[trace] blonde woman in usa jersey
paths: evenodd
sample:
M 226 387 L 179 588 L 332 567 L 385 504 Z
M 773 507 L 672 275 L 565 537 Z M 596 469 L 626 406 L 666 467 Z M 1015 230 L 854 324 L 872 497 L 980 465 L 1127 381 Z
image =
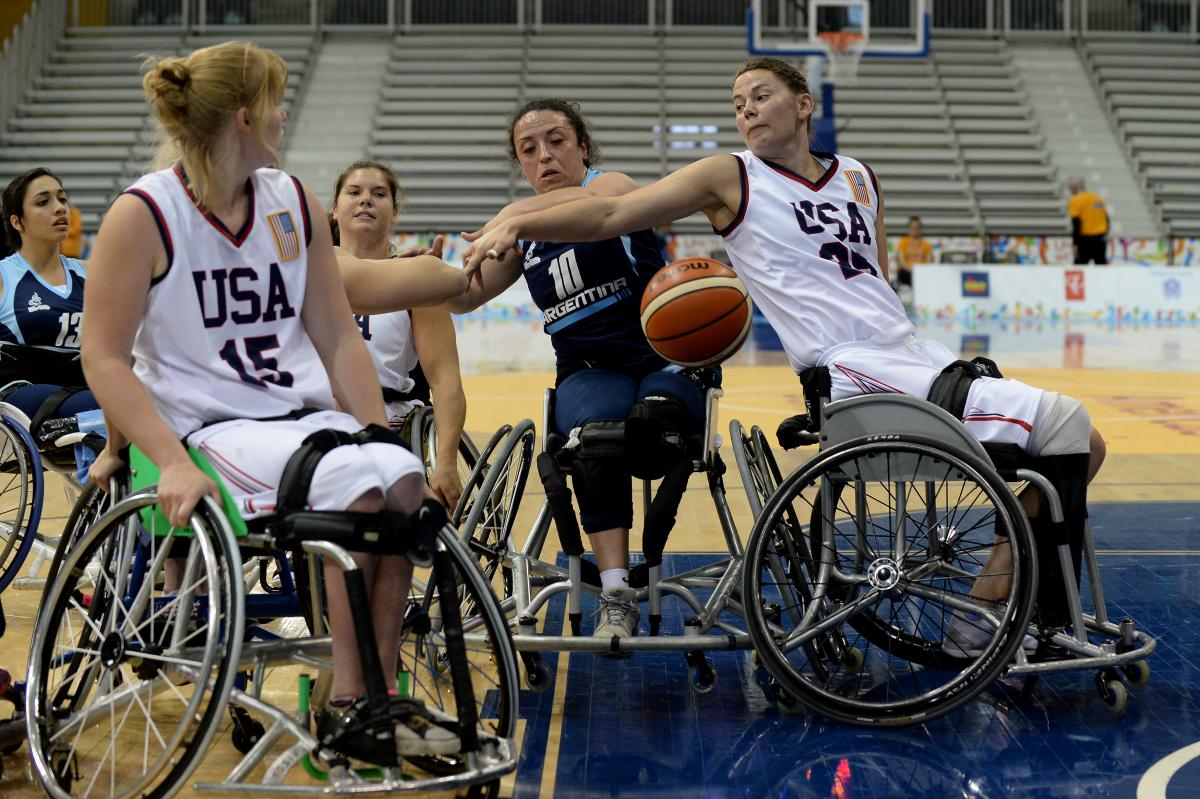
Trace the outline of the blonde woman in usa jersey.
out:
M 166 167 L 140 179 L 114 202 L 98 233 L 84 299 L 88 333 L 83 346 L 84 371 L 108 420 L 109 445 L 91 470 L 100 486 L 119 467 L 118 450 L 131 440 L 159 466 L 158 499 L 171 523 L 183 526 L 202 495 L 218 496 L 215 484 L 191 463 L 182 441 L 205 453 L 248 518 L 272 513 L 284 465 L 310 432 L 327 427 L 353 432 L 369 424 L 387 425 L 379 383 L 346 298 L 323 210 L 308 187 L 276 168 L 286 117 L 281 105 L 288 70 L 279 55 L 245 42 L 229 42 L 151 64 L 142 84 L 169 145 L 160 156 Z M 311 509 L 414 512 L 428 494 L 420 461 L 402 447 L 373 443 L 336 448 L 319 462 L 308 498 Z M 383 674 L 396 674 L 397 644 L 413 566 L 405 557 L 354 554 L 366 577 Z M 325 582 L 333 643 L 333 706 L 322 711 L 317 728 L 365 691 L 344 584 L 339 569 L 327 565 Z M 447 731 L 396 728 L 399 754 L 457 751 L 457 737 Z
M 494 222 L 472 245 L 466 256 L 466 272 L 487 282 L 485 271 L 523 240 L 588 241 L 661 225 L 702 211 L 723 240 L 732 265 L 781 340 L 792 368 L 828 367 L 834 400 L 866 393 L 895 391 L 925 398 L 935 377 L 957 358 L 943 344 L 919 339 L 889 283 L 882 187 L 869 166 L 846 155 L 809 150 L 813 101 L 803 74 L 778 58 L 753 58 L 735 76 L 730 100 L 746 151 L 702 159 L 650 185 L 620 196 L 590 198 Z M 1014 444 L 1033 456 L 1080 455 L 1090 481 L 1103 461 L 1105 444 L 1079 401 L 1010 380 L 983 377 L 971 382 L 963 417 L 966 427 L 983 442 Z M 979 597 L 1000 596 L 983 579 L 974 592 Z M 1036 491 L 1022 498 L 1035 517 Z M 1007 558 L 1007 547 L 996 546 L 997 557 Z M 1003 562 L 994 571 L 1008 570 Z

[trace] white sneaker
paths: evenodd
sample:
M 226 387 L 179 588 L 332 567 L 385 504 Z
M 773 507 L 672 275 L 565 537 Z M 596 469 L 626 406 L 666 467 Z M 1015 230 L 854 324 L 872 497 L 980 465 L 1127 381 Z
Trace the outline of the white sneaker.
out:
M 636 598 L 636 590 L 632 588 L 614 588 L 604 591 L 601 596 L 600 621 L 593 634 L 594 637 L 610 638 L 615 637 L 619 638 L 636 636 L 641 613 Z
M 942 646 L 943 653 L 954 657 L 971 658 L 979 656 L 994 637 L 995 628 L 991 621 L 979 614 L 956 611 L 947 627 Z M 1029 635 L 1025 635 L 1020 646 L 1031 655 L 1037 648 L 1037 640 Z

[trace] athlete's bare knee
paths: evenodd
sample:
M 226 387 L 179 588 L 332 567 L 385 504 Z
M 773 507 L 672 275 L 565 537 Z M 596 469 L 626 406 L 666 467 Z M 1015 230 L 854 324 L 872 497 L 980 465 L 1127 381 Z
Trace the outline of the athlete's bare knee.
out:
M 428 488 L 423 474 L 418 472 L 407 475 L 394 483 L 387 491 L 387 508 L 409 514 L 415 513 L 420 507 L 424 499 L 433 497 L 432 493 Z
M 1096 428 L 1092 427 L 1090 431 L 1090 449 L 1088 469 L 1088 480 L 1090 482 L 1095 477 L 1102 465 L 1106 456 L 1106 444 L 1102 436 Z

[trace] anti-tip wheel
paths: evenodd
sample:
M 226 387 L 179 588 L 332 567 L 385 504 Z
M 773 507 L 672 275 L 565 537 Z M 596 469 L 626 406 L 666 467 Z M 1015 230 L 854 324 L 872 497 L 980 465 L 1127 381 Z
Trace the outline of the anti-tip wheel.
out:
M 1129 696 L 1127 688 L 1119 679 L 1104 680 L 1100 688 L 1101 697 L 1109 708 L 1113 715 L 1122 715 L 1126 710 Z
M 529 689 L 542 694 L 549 688 L 551 680 L 549 668 L 546 662 L 535 655 L 530 656 L 522 653 L 522 660 L 525 667 L 525 682 Z
M 1122 667 L 1122 672 L 1129 685 L 1135 688 L 1139 688 L 1144 686 L 1149 682 L 1151 671 L 1149 664 L 1145 661 L 1137 661 Z
M 715 688 L 717 681 L 717 673 L 710 663 L 706 661 L 703 665 L 695 665 L 689 666 L 688 673 L 690 685 L 694 691 L 701 694 L 710 692 Z
M 851 646 L 842 650 L 840 654 L 840 660 L 843 667 L 848 670 L 854 672 L 861 670 L 865 662 L 865 657 L 863 651 L 857 647 Z

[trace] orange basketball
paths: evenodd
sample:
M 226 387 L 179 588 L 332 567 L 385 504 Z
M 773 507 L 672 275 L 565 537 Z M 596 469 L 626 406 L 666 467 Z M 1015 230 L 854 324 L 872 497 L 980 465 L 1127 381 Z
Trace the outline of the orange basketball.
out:
M 651 279 L 643 295 L 640 308 L 642 328 L 652 348 L 669 361 L 687 367 L 702 367 L 718 364 L 736 352 L 745 340 L 752 323 L 752 306 L 746 287 L 730 268 L 712 259 L 690 258 L 667 264 Z

